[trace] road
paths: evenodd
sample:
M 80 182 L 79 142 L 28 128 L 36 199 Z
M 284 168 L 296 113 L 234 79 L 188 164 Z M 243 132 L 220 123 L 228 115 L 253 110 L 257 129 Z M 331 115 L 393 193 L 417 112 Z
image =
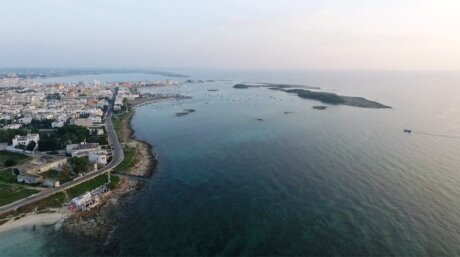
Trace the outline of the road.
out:
M 57 188 L 49 189 L 23 199 L 17 201 L 10 204 L 6 205 L 0 207 L 0 215 L 8 212 L 16 210 L 18 208 L 32 203 L 46 198 L 52 195 L 63 191 L 73 187 L 96 177 L 109 171 L 115 167 L 123 161 L 124 157 L 124 152 L 117 135 L 113 127 L 112 119 L 113 109 L 113 103 L 108 109 L 106 113 L 105 120 L 105 124 L 108 137 L 108 141 L 112 148 L 112 161 L 105 167 L 94 172 L 89 173 L 86 175 L 64 184 Z M 115 98 L 115 94 L 113 97 Z

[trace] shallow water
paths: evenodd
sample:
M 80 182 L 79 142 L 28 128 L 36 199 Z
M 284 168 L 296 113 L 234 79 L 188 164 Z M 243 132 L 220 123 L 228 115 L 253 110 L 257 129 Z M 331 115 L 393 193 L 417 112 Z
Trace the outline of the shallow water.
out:
M 187 73 L 198 79 L 233 79 L 201 84 L 188 84 L 180 88 L 162 90 L 194 96 L 191 100 L 162 102 L 138 108 L 132 123 L 137 137 L 153 144 L 160 161 L 154 176 L 126 211 L 126 220 L 118 229 L 113 246 L 101 254 L 96 245 L 71 244 L 69 239 L 51 231 L 47 240 L 31 253 L 45 255 L 193 255 L 460 255 L 460 87 L 460 74 L 446 73 L 384 72 L 306 72 L 273 72 L 269 73 L 192 71 Z M 332 105 L 325 111 L 312 110 L 312 106 L 319 103 L 281 92 L 264 89 L 232 89 L 233 83 L 246 81 L 306 84 L 343 95 L 362 96 L 393 106 L 392 110 L 378 110 Z M 176 118 L 175 113 L 190 108 L 198 110 L 186 116 Z M 414 134 L 403 134 L 405 128 L 413 128 Z M 6 248 L 17 247 L 24 244 L 19 242 Z M 12 239 L 1 235 L 2 241 Z M 220 89 L 212 93 L 207 89 Z

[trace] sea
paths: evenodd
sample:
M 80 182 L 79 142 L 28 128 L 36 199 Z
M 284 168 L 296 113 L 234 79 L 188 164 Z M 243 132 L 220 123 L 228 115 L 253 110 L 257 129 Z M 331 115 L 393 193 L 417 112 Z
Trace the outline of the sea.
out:
M 460 256 L 460 73 L 443 71 L 267 71 L 199 70 L 171 70 L 191 76 L 187 78 L 169 78 L 139 73 L 131 74 L 106 74 L 41 79 L 42 82 L 174 80 L 181 81 L 188 79 L 206 81 L 201 83 L 186 83 L 170 87 L 142 90 L 154 93 L 175 93 L 192 97 L 192 99 L 168 100 L 138 107 L 132 121 L 136 137 L 151 144 L 159 162 L 154 174 L 122 210 L 124 214 L 108 246 L 89 240 L 75 239 L 53 226 L 45 228 L 22 228 L 0 234 L 0 256 L 302 256 Z M 322 91 L 351 96 L 359 96 L 391 106 L 393 109 L 370 109 L 328 104 L 326 110 L 314 110 L 312 106 L 325 104 L 283 92 L 262 88 L 234 89 L 233 84 L 244 83 L 277 83 L 315 86 Z M 185 109 L 197 110 L 183 117 L 175 115 Z M 403 129 L 410 129 L 413 133 L 404 133 Z

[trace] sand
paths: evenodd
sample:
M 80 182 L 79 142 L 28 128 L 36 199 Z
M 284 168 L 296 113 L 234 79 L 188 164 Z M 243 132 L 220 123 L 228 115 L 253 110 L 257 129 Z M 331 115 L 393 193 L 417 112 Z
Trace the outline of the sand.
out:
M 15 229 L 31 227 L 30 228 L 34 226 L 51 225 L 61 222 L 67 217 L 67 213 L 63 211 L 53 213 L 35 214 L 28 214 L 20 219 L 14 220 L 12 219 L 0 226 L 0 233 L 8 231 Z

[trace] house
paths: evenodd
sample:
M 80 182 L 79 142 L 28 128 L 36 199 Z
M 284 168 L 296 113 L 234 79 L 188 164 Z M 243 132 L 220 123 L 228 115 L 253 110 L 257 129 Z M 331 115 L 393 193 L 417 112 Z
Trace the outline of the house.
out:
M 100 128 L 88 128 L 89 134 L 92 135 L 96 135 L 100 136 L 105 134 L 105 133 L 104 129 Z
M 60 128 L 64 126 L 65 124 L 65 122 L 60 121 L 56 121 L 51 123 L 52 128 Z
M 88 158 L 90 162 L 91 163 L 107 165 L 107 151 L 103 150 L 99 150 L 97 151 L 91 152 L 88 154 Z
M 93 199 L 91 193 L 88 192 L 80 196 L 76 197 L 71 200 L 71 204 L 75 205 L 76 208 L 79 209 L 91 203 Z
M 43 181 L 43 177 L 39 175 L 31 174 L 30 174 L 24 173 L 26 174 L 18 175 L 17 178 L 18 183 L 23 183 L 23 182 L 27 184 L 38 184 L 42 182 Z
M 13 147 L 20 146 L 27 146 L 31 141 L 35 141 L 33 142 L 38 143 L 40 139 L 39 136 L 39 134 L 28 134 L 25 136 L 16 135 L 14 139 L 13 137 L 12 143 Z
M 30 124 L 32 121 L 32 117 L 24 117 L 19 119 L 18 118 L 18 122 L 22 124 Z
M 98 116 L 91 116 L 87 118 L 93 122 L 91 123 L 100 123 L 102 122 L 102 118 Z
M 50 188 L 56 188 L 60 186 L 60 182 L 56 180 L 49 178 L 47 178 L 43 180 L 42 185 L 42 186 Z
M 92 152 L 98 151 L 100 148 L 99 144 L 97 143 L 82 143 L 78 144 L 71 144 L 66 146 L 66 153 L 70 155 L 72 157 L 81 157 L 88 156 L 89 153 Z
M 89 210 L 93 207 L 97 205 L 100 201 L 101 196 L 102 196 L 110 191 L 108 187 L 104 185 L 103 185 L 88 192 L 72 199 L 69 206 L 69 209 L 85 210 Z
M 18 129 L 22 127 L 22 124 L 10 124 L 3 127 L 4 130 L 11 129 Z
M 73 118 L 75 119 L 71 119 L 70 122 L 71 125 L 75 125 L 85 127 L 92 127 L 93 125 L 93 121 L 89 119 L 85 118 Z

